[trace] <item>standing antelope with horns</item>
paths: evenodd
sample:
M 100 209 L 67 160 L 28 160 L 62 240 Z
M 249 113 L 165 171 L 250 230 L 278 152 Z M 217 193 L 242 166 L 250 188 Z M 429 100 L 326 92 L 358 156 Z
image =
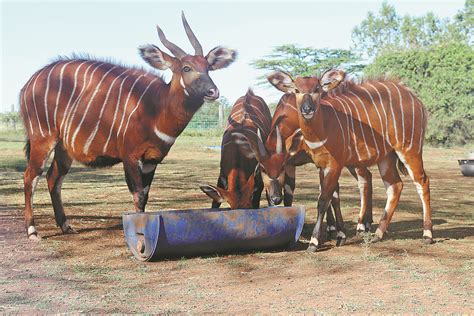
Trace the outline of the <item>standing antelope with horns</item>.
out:
M 220 173 L 217 183 L 217 187 L 209 185 L 205 185 L 201 186 L 201 190 L 213 199 L 212 205 L 213 209 L 219 207 L 223 201 L 227 201 L 232 209 L 239 208 L 258 208 L 260 204 L 261 193 L 263 189 L 263 185 L 260 172 L 257 161 L 259 157 L 248 147 L 243 138 L 243 133 L 250 133 L 250 138 L 257 139 L 267 138 L 270 129 L 271 119 L 271 113 L 266 103 L 261 97 L 257 96 L 249 89 L 245 96 L 239 98 L 235 103 L 229 116 L 227 125 L 224 132 L 221 148 Z
M 322 187 L 317 206 L 318 214 L 308 251 L 316 251 L 320 244 L 321 224 L 332 195 L 337 186 L 339 176 L 344 166 L 363 167 L 377 164 L 386 188 L 387 202 L 373 241 L 382 240 L 398 203 L 403 186 L 397 168 L 403 173 L 407 170 L 415 184 L 423 205 L 423 237 L 426 242 L 432 243 L 432 227 L 430 203 L 429 180 L 423 168 L 422 149 L 427 117 L 424 107 L 417 97 L 407 88 L 401 84 L 390 80 L 367 81 L 359 84 L 346 81 L 341 84 L 336 78 L 339 74 L 334 71 L 328 71 L 319 78 L 301 78 L 295 81 L 287 74 L 281 72 L 274 78 L 276 86 L 285 93 L 295 94 L 301 132 L 312 159 L 323 171 Z M 323 93 L 327 93 L 327 98 L 321 99 Z
M 145 45 L 138 48 L 142 58 L 153 67 L 161 70 L 170 69 L 173 74 L 170 82 L 166 84 L 161 77 L 143 70 L 90 59 L 61 59 L 43 68 L 33 75 L 20 92 L 21 110 L 27 134 L 26 152 L 28 161 L 24 177 L 25 207 L 25 221 L 28 237 L 34 240 L 39 240 L 33 217 L 32 202 L 34 190 L 49 155 L 54 150 L 54 159 L 47 173 L 47 180 L 57 224 L 64 233 L 75 233 L 66 219 L 61 199 L 61 187 L 63 179 L 70 169 L 72 161 L 76 160 L 92 167 L 106 167 L 122 162 L 128 187 L 133 196 L 135 210 L 141 212 L 145 210 L 150 187 L 157 164 L 163 160 L 179 135 L 205 100 L 216 100 L 220 93 L 207 72 L 226 67 L 235 60 L 236 51 L 218 46 L 204 56 L 202 48 L 182 13 L 182 21 L 187 35 L 195 51 L 195 55 L 189 55 L 167 39 L 161 29 L 157 26 L 158 34 L 162 43 L 174 56 L 169 55 L 153 45 Z

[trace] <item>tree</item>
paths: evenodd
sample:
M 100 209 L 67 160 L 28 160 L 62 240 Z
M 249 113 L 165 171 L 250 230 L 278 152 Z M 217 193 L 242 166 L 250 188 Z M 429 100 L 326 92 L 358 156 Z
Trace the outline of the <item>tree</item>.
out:
M 430 113 L 427 132 L 425 136 L 429 143 L 444 145 L 461 145 L 474 142 L 474 50 L 469 44 L 449 42 L 441 45 L 434 45 L 428 48 L 420 49 L 413 49 L 382 53 L 375 58 L 374 62 L 365 68 L 365 74 L 370 77 L 374 77 L 388 74 L 399 78 L 416 93 Z
M 270 71 L 281 70 L 286 72 L 294 76 L 311 76 L 331 68 L 344 67 L 349 72 L 360 71 L 364 66 L 360 63 L 360 59 L 356 55 L 350 51 L 342 49 L 317 49 L 310 47 L 300 47 L 294 44 L 286 44 L 274 48 L 270 54 L 260 59 L 257 59 L 251 62 L 251 65 L 257 69 L 261 69 Z
M 355 50 L 369 57 L 374 57 L 383 52 L 405 49 L 411 49 L 427 47 L 434 45 L 439 45 L 448 42 L 460 42 L 473 44 L 473 30 L 474 0 L 467 0 L 463 9 L 452 19 L 441 19 L 432 13 L 428 13 L 420 17 L 415 17 L 407 15 L 403 17 L 397 14 L 395 8 L 384 2 L 377 15 L 370 11 L 364 21 L 353 29 L 352 37 Z

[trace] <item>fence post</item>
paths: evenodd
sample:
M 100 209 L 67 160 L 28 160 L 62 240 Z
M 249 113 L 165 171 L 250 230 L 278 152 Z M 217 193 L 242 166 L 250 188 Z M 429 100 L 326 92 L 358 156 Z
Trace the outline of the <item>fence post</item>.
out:
M 222 127 L 224 126 L 224 106 L 223 102 L 219 102 L 219 126 Z

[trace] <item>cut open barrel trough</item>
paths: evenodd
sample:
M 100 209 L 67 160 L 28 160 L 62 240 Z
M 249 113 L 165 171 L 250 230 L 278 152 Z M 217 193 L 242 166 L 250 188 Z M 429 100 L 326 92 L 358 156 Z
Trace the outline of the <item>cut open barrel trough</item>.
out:
M 305 215 L 305 210 L 303 206 L 295 206 L 291 207 L 273 207 L 257 209 L 206 209 L 162 211 L 137 213 L 133 212 L 123 214 L 123 226 L 126 242 L 133 255 L 139 260 L 148 261 L 166 257 L 176 257 L 200 255 L 227 252 L 273 249 L 288 247 L 297 242 L 303 228 Z

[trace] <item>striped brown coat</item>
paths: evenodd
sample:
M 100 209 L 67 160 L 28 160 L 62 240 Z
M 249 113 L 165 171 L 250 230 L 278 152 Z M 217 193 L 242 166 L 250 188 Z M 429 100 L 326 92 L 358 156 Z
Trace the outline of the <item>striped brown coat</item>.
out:
M 260 170 L 258 168 L 257 157 L 250 147 L 247 139 L 257 140 L 266 139 L 270 130 L 271 118 L 271 114 L 267 105 L 261 97 L 257 96 L 249 89 L 245 96 L 240 97 L 235 103 L 229 116 L 227 125 L 223 135 L 221 147 L 220 173 L 216 186 L 206 185 L 200 187 L 207 195 L 213 199 L 212 207 L 215 208 L 219 207 L 221 203 L 225 201 L 229 204 L 231 208 L 258 208 L 263 188 Z
M 41 69 L 31 77 L 20 93 L 20 105 L 28 139 L 26 147 L 28 162 L 24 177 L 25 187 L 25 225 L 30 239 L 38 239 L 32 213 L 32 199 L 35 186 L 44 168 L 49 154 L 54 150 L 54 159 L 47 173 L 48 186 L 51 196 L 57 224 L 64 233 L 75 232 L 66 220 L 60 195 L 62 182 L 74 159 L 92 167 L 104 167 L 123 162 L 127 184 L 133 196 L 135 210 L 144 211 L 156 166 L 166 156 L 176 139 L 205 100 L 215 100 L 219 95 L 219 91 L 209 76 L 208 71 L 226 67 L 235 59 L 236 51 L 217 46 L 204 57 L 201 46 L 188 24 L 183 13 L 182 18 L 187 35 L 195 50 L 195 55 L 189 55 L 167 39 L 158 26 L 158 33 L 161 41 L 174 56 L 169 55 L 153 45 L 144 45 L 138 49 L 143 59 L 153 67 L 161 70 L 170 69 L 174 75 L 168 84 L 157 74 L 138 68 L 132 68 L 108 62 L 86 58 L 61 59 Z
M 387 228 L 398 202 L 403 185 L 397 170 L 397 164 L 401 171 L 407 170 L 415 183 L 423 205 L 424 239 L 432 243 L 432 229 L 429 190 L 429 181 L 424 170 L 422 156 L 423 137 L 425 132 L 427 116 L 424 107 L 417 97 L 407 88 L 398 82 L 389 80 L 378 80 L 368 81 L 358 84 L 346 81 L 341 84 L 337 72 L 329 71 L 320 78 L 301 78 L 294 80 L 285 73 L 279 73 L 273 82 L 275 86 L 284 92 L 294 94 L 298 110 L 299 121 L 304 144 L 315 163 L 322 168 L 324 177 L 318 204 L 318 218 L 310 245 L 309 250 L 315 251 L 320 243 L 320 232 L 322 219 L 335 189 L 342 169 L 345 165 L 363 167 L 377 164 L 387 190 L 387 204 L 376 233 L 377 239 L 381 239 Z

